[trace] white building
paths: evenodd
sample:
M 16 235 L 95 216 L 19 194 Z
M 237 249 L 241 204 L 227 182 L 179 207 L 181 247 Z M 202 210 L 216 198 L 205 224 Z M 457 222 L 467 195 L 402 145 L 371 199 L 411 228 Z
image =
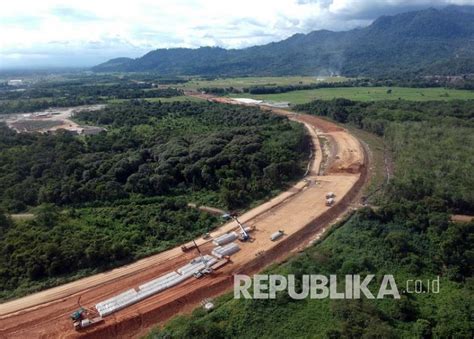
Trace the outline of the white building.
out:
M 23 83 L 24 82 L 20 79 L 11 79 L 13 80 L 9 80 L 8 83 L 9 86 L 21 86 Z

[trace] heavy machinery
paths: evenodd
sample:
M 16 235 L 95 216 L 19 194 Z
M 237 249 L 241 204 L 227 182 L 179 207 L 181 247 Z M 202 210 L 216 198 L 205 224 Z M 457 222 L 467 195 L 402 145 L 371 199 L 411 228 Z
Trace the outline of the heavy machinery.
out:
M 238 219 L 236 215 L 232 215 L 233 220 L 235 220 L 240 228 L 241 231 L 240 232 L 239 240 L 243 242 L 248 241 L 250 238 L 249 232 L 251 228 L 247 227 L 247 230 Z
M 327 199 L 326 200 L 326 206 L 328 206 L 328 207 L 333 205 L 335 203 L 335 199 L 333 198 L 329 198 Z
M 227 221 L 231 219 L 232 219 L 232 218 L 231 214 L 227 213 L 226 213 L 221 216 L 223 220 Z
M 333 192 L 330 192 L 326 193 L 326 199 L 335 198 L 335 194 Z
M 213 270 L 208 264 L 208 262 L 204 257 L 199 247 L 193 239 L 193 243 L 196 249 L 197 249 L 200 256 L 200 260 L 205 264 L 205 268 L 193 274 L 195 278 L 201 278 L 203 275 L 212 273 L 213 271 Z
M 76 330 L 80 330 L 97 324 L 103 322 L 104 320 L 102 317 L 98 316 L 97 317 L 81 319 L 83 320 L 79 321 L 78 321 L 74 323 L 74 327 Z
M 192 249 L 196 247 L 196 246 L 195 242 L 191 243 L 188 243 L 181 246 L 181 250 L 184 252 L 187 252 Z
M 73 322 L 75 322 L 82 319 L 84 314 L 85 314 L 86 310 L 85 309 L 81 307 L 81 308 L 72 313 L 70 317 L 71 318 Z
M 201 303 L 202 306 L 205 311 L 209 311 L 213 310 L 215 306 L 213 300 L 208 298 L 206 298 L 202 300 Z
M 103 318 L 96 312 L 90 309 L 88 309 L 81 307 L 72 313 L 70 317 L 73 322 L 74 330 L 80 330 L 102 322 Z
M 272 242 L 277 240 L 284 235 L 284 231 L 282 230 L 278 230 L 278 231 L 272 234 L 270 238 Z

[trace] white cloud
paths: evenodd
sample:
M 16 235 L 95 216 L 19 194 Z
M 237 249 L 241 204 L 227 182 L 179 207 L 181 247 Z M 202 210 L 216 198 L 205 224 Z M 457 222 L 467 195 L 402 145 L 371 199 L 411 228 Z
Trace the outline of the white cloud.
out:
M 0 38 L 0 67 L 15 66 L 56 65 L 61 66 L 90 65 L 118 56 L 140 56 L 151 49 L 173 47 L 196 47 L 207 45 L 237 48 L 279 40 L 300 32 L 304 33 L 318 29 L 344 30 L 368 24 L 380 14 L 391 14 L 406 10 L 450 4 L 474 4 L 474 0 L 287 0 L 242 0 L 238 1 L 198 0 L 78 0 L 63 1 L 54 0 L 17 0 L 3 2 L 0 6 L 0 28 L 3 32 Z

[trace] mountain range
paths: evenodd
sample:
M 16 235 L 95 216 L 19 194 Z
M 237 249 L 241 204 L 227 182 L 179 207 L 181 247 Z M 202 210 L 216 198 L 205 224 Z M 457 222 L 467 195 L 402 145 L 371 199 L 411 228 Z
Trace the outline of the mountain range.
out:
M 474 73 L 474 6 L 450 6 L 440 9 L 433 8 L 394 15 L 380 17 L 367 27 L 339 32 L 324 30 L 313 31 L 307 34 L 296 34 L 282 41 L 240 49 L 225 49 L 216 47 L 156 49 L 139 58 L 119 58 L 113 59 L 92 68 L 95 72 L 139 72 L 150 71 L 165 75 L 242 76 L 246 75 L 265 76 L 302 75 L 325 75 L 338 74 L 348 76 L 376 76 L 407 73 L 424 74 L 457 74 Z

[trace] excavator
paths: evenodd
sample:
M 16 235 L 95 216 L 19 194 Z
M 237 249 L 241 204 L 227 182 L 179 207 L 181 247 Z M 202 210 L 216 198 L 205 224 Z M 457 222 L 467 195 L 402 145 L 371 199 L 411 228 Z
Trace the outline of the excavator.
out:
M 99 315 L 97 311 L 80 306 L 80 298 L 79 296 L 78 304 L 80 308 L 73 312 L 70 317 L 73 322 L 74 329 L 78 331 L 84 328 L 103 322 L 103 318 Z

